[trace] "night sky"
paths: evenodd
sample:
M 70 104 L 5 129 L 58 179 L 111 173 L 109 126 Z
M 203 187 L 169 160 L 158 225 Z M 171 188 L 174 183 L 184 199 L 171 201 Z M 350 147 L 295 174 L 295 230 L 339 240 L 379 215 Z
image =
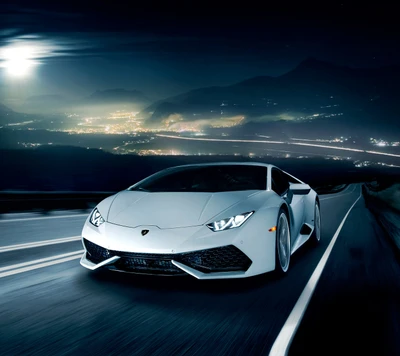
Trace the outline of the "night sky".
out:
M 344 1 L 296 2 L 265 2 L 263 9 L 259 3 L 249 1 L 237 2 L 197 1 L 175 2 L 126 1 L 92 2 L 55 1 L 38 5 L 31 1 L 15 1 L 0 4 L 0 102 L 9 103 L 32 95 L 57 94 L 69 97 L 85 96 L 98 89 L 122 88 L 142 90 L 150 99 L 157 99 L 202 86 L 227 85 L 258 75 L 280 75 L 292 69 L 301 61 L 310 56 L 343 65 L 355 67 L 373 67 L 400 64 L 400 28 L 395 5 L 386 5 L 382 2 L 358 5 Z M 24 77 L 7 75 L 5 50 L 11 46 L 27 46 L 35 49 L 31 57 L 35 64 L 34 69 Z

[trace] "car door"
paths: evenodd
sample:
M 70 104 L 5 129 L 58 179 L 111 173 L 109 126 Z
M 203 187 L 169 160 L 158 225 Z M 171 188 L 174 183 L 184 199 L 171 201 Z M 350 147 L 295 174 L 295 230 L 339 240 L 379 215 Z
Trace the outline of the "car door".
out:
M 290 183 L 287 175 L 283 172 L 276 168 L 272 168 L 271 175 L 272 190 L 273 190 L 285 200 L 288 204 L 290 209 L 291 229 L 291 245 L 293 246 L 298 238 L 300 230 L 304 220 L 304 195 L 294 195 L 290 190 Z

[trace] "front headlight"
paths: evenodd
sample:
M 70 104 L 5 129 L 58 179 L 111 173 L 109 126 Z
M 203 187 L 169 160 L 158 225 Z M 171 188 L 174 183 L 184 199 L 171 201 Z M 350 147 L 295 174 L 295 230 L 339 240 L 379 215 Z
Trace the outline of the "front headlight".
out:
M 255 212 L 253 211 L 241 214 L 225 219 L 224 219 L 207 224 L 207 227 L 211 229 L 211 230 L 215 232 L 239 227 Z
M 95 208 L 92 213 L 89 220 L 91 224 L 92 224 L 97 227 L 98 227 L 105 222 L 105 221 L 101 215 L 97 208 Z

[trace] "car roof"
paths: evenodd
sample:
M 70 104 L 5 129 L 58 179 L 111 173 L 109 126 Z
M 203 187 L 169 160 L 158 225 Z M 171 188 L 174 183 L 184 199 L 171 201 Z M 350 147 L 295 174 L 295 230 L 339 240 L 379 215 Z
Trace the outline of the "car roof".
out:
M 248 166 L 258 166 L 270 168 L 275 167 L 274 165 L 260 162 L 211 162 L 213 163 L 208 163 L 190 164 L 175 166 L 169 168 L 175 168 L 196 167 L 217 166 L 225 165 L 229 165 Z
M 165 171 L 171 169 L 180 168 L 193 167 L 197 167 L 218 166 L 225 165 L 252 166 L 256 166 L 270 168 L 268 169 L 276 168 L 295 179 L 300 183 L 305 184 L 304 182 L 287 172 L 272 164 L 265 163 L 259 162 L 212 162 L 212 163 L 190 164 L 175 166 L 167 168 L 162 171 Z

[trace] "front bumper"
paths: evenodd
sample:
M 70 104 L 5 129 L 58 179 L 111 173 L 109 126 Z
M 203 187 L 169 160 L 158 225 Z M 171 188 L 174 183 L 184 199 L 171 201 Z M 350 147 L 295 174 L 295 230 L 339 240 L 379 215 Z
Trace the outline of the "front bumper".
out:
M 277 213 L 275 209 L 269 208 L 265 211 L 261 210 L 254 214 L 249 221 L 239 228 L 218 232 L 213 232 L 205 226 L 196 226 L 168 229 L 161 229 L 156 226 L 146 226 L 128 227 L 105 222 L 97 228 L 87 220 L 82 230 L 83 244 L 85 248 L 85 253 L 81 260 L 81 265 L 92 270 L 103 267 L 114 270 L 137 273 L 171 275 L 188 274 L 200 279 L 210 279 L 243 278 L 257 275 L 274 270 L 275 266 L 275 232 L 268 232 L 268 228 L 275 225 Z M 100 249 L 99 255 L 87 253 L 90 248 L 84 240 L 92 243 Z M 144 237 L 141 233 L 143 229 L 150 230 Z
M 81 264 L 85 267 L 93 270 L 104 266 L 112 270 L 135 273 L 162 275 L 186 275 L 188 274 L 201 279 L 215 278 L 219 275 L 224 276 L 239 277 L 245 274 L 253 262 L 241 251 L 236 247 L 231 245 L 189 252 L 172 254 L 137 253 L 109 250 L 94 243 L 86 239 L 82 239 L 86 251 L 81 260 Z

